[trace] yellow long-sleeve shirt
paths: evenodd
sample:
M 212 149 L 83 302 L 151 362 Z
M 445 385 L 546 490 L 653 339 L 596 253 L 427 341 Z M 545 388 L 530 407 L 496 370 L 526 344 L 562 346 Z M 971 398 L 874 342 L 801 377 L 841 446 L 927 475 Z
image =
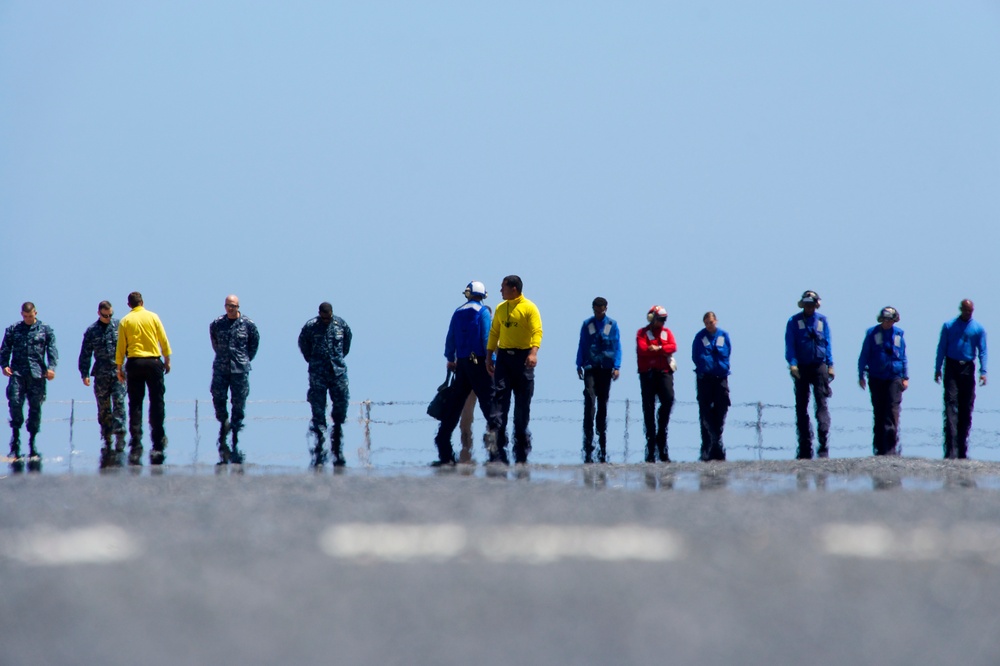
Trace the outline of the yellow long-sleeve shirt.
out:
M 521 295 L 514 299 L 505 301 L 497 307 L 492 322 L 487 347 L 490 352 L 498 348 L 505 349 L 527 349 L 540 346 L 543 334 L 540 313 L 535 304 Z
M 147 310 L 142 306 L 136 306 L 119 322 L 118 337 L 116 351 L 116 365 L 123 365 L 126 357 L 132 358 L 169 357 L 172 352 L 163 326 L 158 316 L 154 313 Z

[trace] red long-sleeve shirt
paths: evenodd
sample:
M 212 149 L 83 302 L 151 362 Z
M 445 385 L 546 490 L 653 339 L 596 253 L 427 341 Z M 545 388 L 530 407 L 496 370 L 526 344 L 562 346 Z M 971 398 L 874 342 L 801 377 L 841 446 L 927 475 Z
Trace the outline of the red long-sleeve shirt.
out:
M 638 367 L 639 373 L 654 369 L 670 372 L 670 360 L 677 347 L 676 341 L 671 331 L 663 326 L 658 336 L 653 332 L 650 326 L 638 329 L 636 343 Z M 660 346 L 657 350 L 652 349 L 653 346 Z

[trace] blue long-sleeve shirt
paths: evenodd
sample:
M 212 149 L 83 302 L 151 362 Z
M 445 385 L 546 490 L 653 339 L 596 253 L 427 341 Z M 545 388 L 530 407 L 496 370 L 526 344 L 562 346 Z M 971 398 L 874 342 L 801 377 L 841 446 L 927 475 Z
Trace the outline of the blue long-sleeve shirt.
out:
M 864 378 L 864 374 L 867 369 L 869 377 L 885 380 L 899 378 L 908 379 L 908 365 L 906 355 L 906 347 L 903 330 L 895 326 L 887 330 L 880 324 L 871 328 L 866 332 L 858 362 L 858 372 L 859 380 Z
M 55 370 L 58 363 L 58 353 L 53 329 L 39 320 L 30 326 L 22 321 L 6 328 L 0 350 L 0 368 L 10 367 L 13 373 L 23 377 L 38 379 L 44 379 L 48 370 Z
M 473 354 L 482 359 L 487 358 L 487 346 L 492 319 L 490 308 L 475 300 L 471 300 L 456 309 L 452 316 L 447 334 L 444 355 L 449 362 L 453 362 L 460 358 L 467 359 Z
M 816 312 L 810 317 L 806 317 L 801 312 L 792 316 L 787 322 L 785 336 L 785 357 L 789 366 L 811 365 L 824 363 L 830 366 L 834 366 L 829 325 L 825 316 Z
M 937 349 L 935 368 L 935 372 L 941 372 L 945 357 L 960 361 L 970 362 L 975 360 L 978 351 L 980 375 L 987 375 L 987 343 L 985 330 L 978 322 L 973 319 L 966 321 L 958 317 L 953 320 L 944 324 L 942 328 Z
M 621 362 L 621 353 L 620 333 L 616 321 L 605 315 L 601 320 L 591 317 L 584 321 L 581 328 L 580 337 L 576 359 L 577 368 L 592 368 L 615 369 L 620 370 Z
M 692 344 L 692 359 L 695 366 L 694 370 L 699 376 L 704 374 L 722 377 L 727 377 L 730 373 L 731 342 L 727 332 L 717 328 L 714 334 L 710 333 L 704 327 L 695 337 Z
M 254 322 L 240 313 L 234 320 L 225 315 L 220 316 L 210 324 L 210 337 L 215 356 L 213 363 L 213 373 L 230 374 L 243 374 L 251 372 L 251 363 L 257 353 L 260 339 L 259 332 Z
M 78 368 L 83 379 L 92 376 L 113 376 L 116 372 L 116 366 L 115 359 L 117 343 L 117 331 L 119 322 L 117 318 L 111 318 L 107 324 L 99 320 L 90 325 L 85 331 L 78 360 Z M 93 368 L 91 368 L 91 361 L 93 357 Z

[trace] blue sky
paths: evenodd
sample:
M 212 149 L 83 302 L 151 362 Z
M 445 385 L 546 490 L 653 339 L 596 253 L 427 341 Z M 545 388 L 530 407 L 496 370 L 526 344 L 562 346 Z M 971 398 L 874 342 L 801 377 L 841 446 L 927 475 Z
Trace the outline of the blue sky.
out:
M 868 396 L 853 384 L 862 336 L 884 304 L 900 309 L 914 376 L 903 405 L 937 406 L 941 391 L 931 380 L 939 325 L 969 296 L 988 331 L 999 321 L 994 260 L 1000 193 L 1000 2 L 701 2 L 549 3 L 241 2 L 0 2 L 0 213 L 4 219 L 0 323 L 15 323 L 21 301 L 32 300 L 59 337 L 63 361 L 49 399 L 91 398 L 74 368 L 81 335 L 105 297 L 124 315 L 127 292 L 138 289 L 163 320 L 175 350 L 168 398 L 208 398 L 211 358 L 207 327 L 232 291 L 263 333 L 251 398 L 303 399 L 307 372 L 296 346 L 297 332 L 324 299 L 352 326 L 355 343 L 349 362 L 353 399 L 427 400 L 443 377 L 443 334 L 468 280 L 483 280 L 495 306 L 504 274 L 520 274 L 546 325 L 535 396 L 573 399 L 581 390 L 573 366 L 579 328 L 594 296 L 603 294 L 626 336 L 625 372 L 612 397 L 638 397 L 632 337 L 654 302 L 669 309 L 669 324 L 685 351 L 709 308 L 733 337 L 733 401 L 792 402 L 782 345 L 783 327 L 803 289 L 817 289 L 830 320 L 839 375 L 835 404 L 865 406 Z M 694 398 L 690 357 L 682 353 L 677 397 Z M 991 386 L 976 404 L 996 408 Z

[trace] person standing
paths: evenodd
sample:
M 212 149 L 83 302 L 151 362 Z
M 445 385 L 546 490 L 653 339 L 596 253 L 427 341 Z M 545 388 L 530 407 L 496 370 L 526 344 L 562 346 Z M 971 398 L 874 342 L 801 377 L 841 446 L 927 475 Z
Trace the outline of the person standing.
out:
M 710 311 L 703 316 L 704 327 L 695 337 L 692 344 L 692 359 L 695 367 L 697 396 L 701 430 L 701 446 L 700 459 L 704 461 L 717 460 L 724 461 L 726 457 L 722 437 L 726 416 L 731 403 L 728 382 L 730 371 L 731 342 L 727 332 L 718 328 L 716 314 Z
M 987 349 L 986 332 L 980 323 L 972 319 L 974 305 L 971 300 L 967 299 L 960 302 L 960 316 L 943 325 L 937 348 L 934 379 L 936 383 L 941 383 L 943 363 L 944 391 L 944 458 L 966 459 L 975 398 L 975 360 L 978 354 L 979 366 L 979 384 L 984 387 L 987 383 Z
M 78 360 L 78 366 L 84 386 L 92 386 L 97 404 L 101 436 L 104 444 L 101 456 L 101 466 L 105 467 L 117 462 L 117 456 L 125 450 L 125 385 L 117 380 L 115 358 L 117 344 L 119 320 L 115 318 L 112 304 L 106 300 L 99 303 L 97 320 L 88 327 L 84 333 Z M 112 434 L 115 438 L 115 443 L 112 447 Z
M 859 387 L 866 389 L 865 373 L 867 373 L 873 412 L 873 451 L 875 456 L 890 455 L 899 455 L 899 423 L 902 394 L 908 387 L 908 369 L 904 331 L 895 325 L 900 319 L 898 311 L 889 305 L 881 310 L 877 318 L 878 325 L 867 329 L 858 361 Z
M 676 341 L 671 331 L 665 325 L 668 315 L 663 306 L 653 305 L 647 313 L 648 326 L 638 329 L 636 337 L 637 361 L 640 384 L 646 444 L 645 463 L 655 463 L 657 454 L 661 462 L 670 462 L 667 443 L 667 432 L 674 399 L 674 386 L 673 375 L 677 367 L 673 354 L 677 349 Z M 656 410 L 657 399 L 660 406 Z
M 538 308 L 522 294 L 523 282 L 517 275 L 508 275 L 502 281 L 501 292 L 504 302 L 499 305 L 491 324 L 487 348 L 487 369 L 494 379 L 494 390 L 489 427 L 485 437 L 490 462 L 509 463 L 506 449 L 507 441 L 506 430 L 512 395 L 515 403 L 514 414 L 513 449 L 515 463 L 526 463 L 531 447 L 531 437 L 528 427 L 530 416 L 530 403 L 534 388 L 534 374 L 537 363 L 537 354 L 543 337 L 542 322 Z M 497 356 L 494 364 L 492 356 L 495 351 Z
M 54 379 L 58 360 L 55 334 L 52 328 L 38 319 L 35 305 L 31 302 L 24 302 L 21 307 L 22 321 L 7 327 L 0 345 L 0 366 L 4 375 L 8 378 L 7 394 L 12 434 L 10 442 L 10 457 L 16 470 L 22 469 L 23 462 L 20 451 L 20 428 L 24 423 L 23 406 L 26 399 L 29 406 L 27 425 L 29 437 L 29 470 L 36 471 L 41 470 L 41 456 L 36 449 L 36 436 L 40 429 L 42 404 L 46 397 L 47 387 L 46 382 Z
M 307 397 L 312 409 L 311 430 L 316 437 L 313 464 L 318 467 L 325 463 L 324 445 L 327 422 L 325 413 L 327 393 L 329 393 L 332 404 L 331 416 L 333 421 L 333 430 L 331 438 L 331 450 L 334 466 L 340 467 L 346 464 L 342 451 L 343 437 L 343 425 L 346 421 L 349 401 L 349 390 L 347 370 L 345 359 L 350 350 L 352 339 L 351 329 L 343 319 L 334 315 L 331 303 L 324 302 L 319 305 L 318 316 L 310 320 L 303 326 L 298 339 L 299 348 L 308 365 L 309 383 Z
M 243 455 L 238 448 L 238 435 L 243 426 L 246 400 L 249 394 L 249 376 L 252 361 L 256 356 L 259 344 L 259 332 L 253 321 L 242 315 L 239 306 L 239 298 L 235 295 L 228 295 L 225 300 L 225 314 L 218 317 L 210 325 L 210 337 L 215 356 L 212 369 L 211 391 L 216 418 L 220 424 L 218 447 L 220 458 L 219 464 L 243 463 Z M 227 399 L 231 396 L 231 420 L 227 408 Z M 232 432 L 232 448 L 227 444 L 227 435 Z
M 584 435 L 583 450 L 585 463 L 593 463 L 595 412 L 596 403 L 596 422 L 598 438 L 598 462 L 607 463 L 607 407 L 612 381 L 617 380 L 620 374 L 621 354 L 620 333 L 617 323 L 607 315 L 608 301 L 602 297 L 596 297 L 592 303 L 593 316 L 585 320 L 582 325 L 576 358 L 577 375 L 584 383 Z
M 470 393 L 476 396 L 485 419 L 490 422 L 493 393 L 491 377 L 487 369 L 487 346 L 492 320 L 489 308 L 483 304 L 487 294 L 483 282 L 474 281 L 469 283 L 464 292 L 468 301 L 455 310 L 451 318 L 445 344 L 446 367 L 455 374 L 435 441 L 439 458 L 432 466 L 455 465 L 456 460 L 450 437 L 459 421 Z
M 788 319 L 785 334 L 785 356 L 794 385 L 795 393 L 796 425 L 798 442 L 796 458 L 810 460 L 813 456 L 812 442 L 813 432 L 808 412 L 809 393 L 812 388 L 818 431 L 818 457 L 825 458 L 829 455 L 829 434 L 831 422 L 827 402 L 832 393 L 831 383 L 835 377 L 829 324 L 825 316 L 817 312 L 822 301 L 816 291 L 805 291 L 797 304 L 803 310 Z
M 131 310 L 119 323 L 116 351 L 116 367 L 119 381 L 124 383 L 127 379 L 130 442 L 129 465 L 141 465 L 143 449 L 142 442 L 143 430 L 142 426 L 143 404 L 147 389 L 149 393 L 149 423 L 151 432 L 152 448 L 149 459 L 151 465 L 162 465 L 165 460 L 165 449 L 168 442 L 164 428 L 165 410 L 164 402 L 165 390 L 165 376 L 171 369 L 171 347 L 159 316 L 144 308 L 144 301 L 140 292 L 135 291 L 129 294 L 127 301 Z

